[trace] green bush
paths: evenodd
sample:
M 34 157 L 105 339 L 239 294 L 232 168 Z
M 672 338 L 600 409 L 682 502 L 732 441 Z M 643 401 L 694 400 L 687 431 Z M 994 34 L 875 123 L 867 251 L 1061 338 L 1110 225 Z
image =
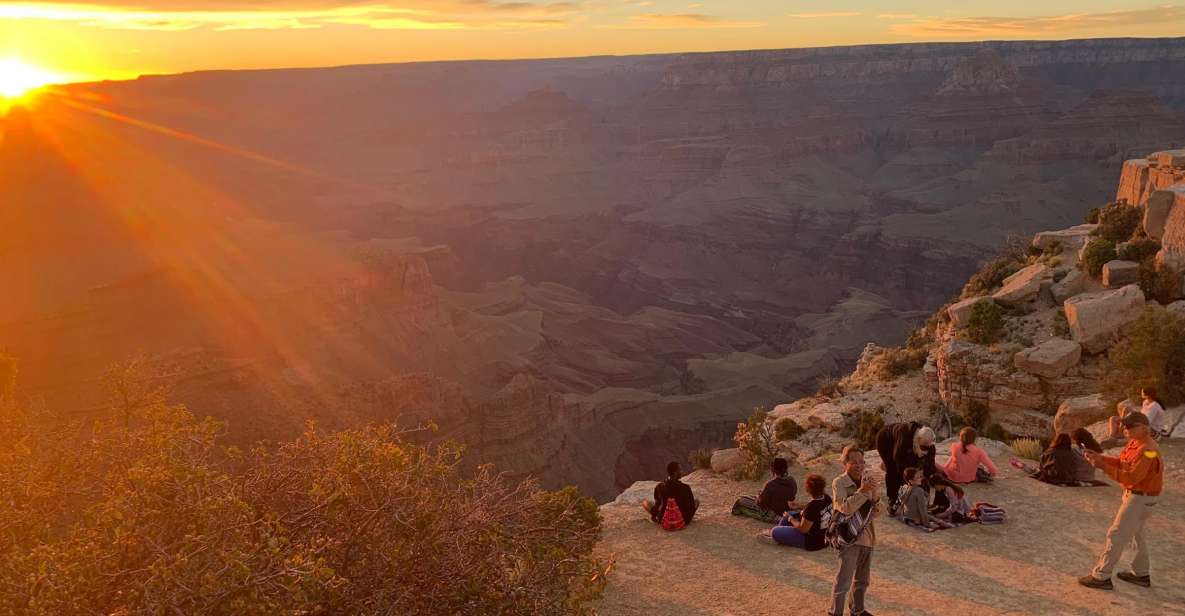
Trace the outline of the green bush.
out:
M 969 340 L 978 344 L 990 344 L 999 340 L 1004 330 L 1005 324 L 1003 308 L 991 301 L 978 302 L 973 308 L 966 329 L 966 334 Z
M 999 257 L 985 264 L 980 271 L 973 275 L 965 285 L 961 294 L 961 299 L 965 299 L 985 295 L 1000 287 L 1005 279 L 1023 267 L 1022 263 L 1010 257 Z
M 1101 212 L 1100 208 L 1095 207 L 1089 210 L 1084 220 L 1085 224 L 1098 224 L 1100 219 Z
M 1100 237 L 1115 243 L 1127 241 L 1131 238 L 1141 223 L 1142 213 L 1140 208 L 1134 207 L 1121 203 L 1114 203 L 1104 207 L 1100 214 L 1098 232 Z
M 1103 266 L 1108 262 L 1117 258 L 1114 242 L 1106 239 L 1094 238 L 1086 245 L 1083 253 L 1082 266 L 1083 270 L 1090 275 L 1097 278 L 1101 275 Z
M 711 449 L 701 448 L 692 451 L 689 455 L 689 461 L 693 468 L 699 470 L 707 470 L 711 469 L 711 459 L 713 451 Z
M 777 454 L 777 437 L 773 423 L 768 420 L 768 413 L 762 408 L 755 408 L 745 422 L 738 423 L 734 441 L 738 448 L 743 452 L 745 461 L 738 470 L 738 477 L 753 480 L 759 479 L 767 472 L 773 459 Z
M 920 369 L 924 366 L 928 353 L 928 348 L 893 347 L 884 349 L 870 360 L 869 370 L 878 380 L 891 381 L 898 377 Z
M 1157 268 L 1154 257 L 1150 257 L 1141 262 L 1138 271 L 1139 279 L 1138 283 L 1146 298 L 1153 299 L 1162 304 L 1167 304 L 1173 301 L 1178 295 L 1181 275 L 1174 275 L 1169 269 Z
M 968 404 L 966 408 L 962 413 L 962 417 L 966 425 L 982 432 L 990 418 L 990 411 L 987 405 L 978 401 L 973 401 Z
M 1110 350 L 1107 371 L 1104 377 L 1104 391 L 1111 400 L 1134 398 L 1138 399 L 1140 390 L 1145 387 L 1155 387 L 1166 406 L 1174 406 L 1185 401 L 1185 379 L 1177 378 L 1185 365 L 1185 318 L 1175 314 L 1161 307 L 1155 306 L 1146 309 L 1131 327 L 1125 337 Z
M 1142 262 L 1155 256 L 1161 247 L 1160 243 L 1147 237 L 1127 242 L 1117 249 L 1117 258 L 1128 261 L 1138 262 Z
M 406 433 L 388 425 L 328 434 L 311 428 L 294 441 L 245 452 L 219 446 L 225 425 L 155 401 L 138 408 L 129 429 L 121 418 L 83 429 L 47 430 L 26 413 L 5 413 L 0 427 L 0 614 L 202 614 L 215 616 L 281 614 L 587 614 L 603 587 L 605 570 L 591 555 L 601 527 L 596 503 L 570 488 L 548 493 L 531 482 L 513 483 L 486 465 L 466 472 L 457 445 L 419 446 L 405 440 Z
M 862 450 L 870 450 L 876 447 L 876 436 L 885 425 L 883 417 L 884 408 L 880 408 L 872 412 L 866 411 L 859 413 L 855 422 L 847 432 L 848 436 L 852 438 Z
M 778 442 L 797 439 L 807 431 L 804 428 L 792 419 L 788 418 L 781 418 L 775 424 L 776 438 Z

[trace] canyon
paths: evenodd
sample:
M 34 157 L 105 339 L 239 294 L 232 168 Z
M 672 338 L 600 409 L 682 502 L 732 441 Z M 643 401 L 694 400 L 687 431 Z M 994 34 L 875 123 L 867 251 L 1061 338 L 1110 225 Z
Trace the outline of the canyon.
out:
M 849 371 L 869 342 L 890 346 L 951 297 L 1006 236 L 1080 224 L 1083 211 L 1116 198 L 1114 178 L 1124 170 L 1118 198 L 1136 201 L 1181 178 L 1151 180 L 1132 160 L 1185 142 L 1185 39 L 1102 39 L 1086 41 L 897 45 L 673 55 L 194 73 L 65 87 L 4 118 L 0 134 L 0 283 L 0 348 L 19 359 L 19 394 L 66 418 L 85 419 L 108 413 L 104 377 L 110 366 L 137 358 L 145 388 L 160 386 L 197 413 L 225 419 L 236 442 L 292 437 L 311 419 L 331 428 L 382 420 L 436 424 L 433 437 L 465 441 L 472 459 L 553 485 L 572 483 L 603 501 L 695 448 L 726 446 L 739 418 L 814 391 L 818 378 Z

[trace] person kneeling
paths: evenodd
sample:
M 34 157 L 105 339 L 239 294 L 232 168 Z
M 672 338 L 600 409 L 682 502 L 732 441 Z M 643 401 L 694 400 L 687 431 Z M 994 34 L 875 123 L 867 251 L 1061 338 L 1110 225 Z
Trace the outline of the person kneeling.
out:
M 817 474 L 808 474 L 805 479 L 805 488 L 811 499 L 800 514 L 787 511 L 783 516 L 779 524 L 765 534 L 778 544 L 814 551 L 821 550 L 824 546 L 824 529 L 822 525 L 822 514 L 831 504 L 831 497 L 826 494 L 826 483 L 823 477 Z
M 903 473 L 903 478 L 905 485 L 902 489 L 901 501 L 902 505 L 902 520 L 908 524 L 932 530 L 951 528 L 952 524 L 931 515 L 928 508 L 929 500 L 926 490 L 922 486 L 923 474 L 919 468 L 909 467 Z

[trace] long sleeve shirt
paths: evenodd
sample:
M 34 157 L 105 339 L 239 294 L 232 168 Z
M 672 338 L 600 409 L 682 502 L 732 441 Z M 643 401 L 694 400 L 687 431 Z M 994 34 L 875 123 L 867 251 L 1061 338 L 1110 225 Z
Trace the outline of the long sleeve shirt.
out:
M 867 525 L 857 538 L 855 544 L 871 548 L 875 546 L 875 539 L 874 518 L 879 511 L 879 498 L 875 497 L 871 498 L 867 495 L 858 491 L 860 486 L 845 473 L 840 475 L 833 480 L 833 492 L 832 505 L 834 509 L 846 515 L 850 515 L 854 513 L 871 500 L 874 502 L 873 511 Z
M 906 519 L 911 520 L 920 525 L 927 525 L 933 519 L 928 510 L 928 498 L 924 489 L 919 486 L 909 486 L 905 492 L 903 500 L 903 515 Z
M 970 483 L 975 481 L 977 467 L 981 465 L 986 467 L 991 475 L 996 476 L 999 472 L 991 459 L 983 450 L 973 444 L 968 446 L 964 454 L 962 442 L 956 442 L 950 446 L 950 458 L 943 469 L 950 480 L 959 483 Z
M 1104 456 L 1100 468 L 1110 477 L 1119 483 L 1126 489 L 1142 493 L 1149 496 L 1157 496 L 1162 492 L 1164 464 L 1155 441 L 1150 441 L 1146 444 L 1133 439 L 1127 445 L 1118 457 Z

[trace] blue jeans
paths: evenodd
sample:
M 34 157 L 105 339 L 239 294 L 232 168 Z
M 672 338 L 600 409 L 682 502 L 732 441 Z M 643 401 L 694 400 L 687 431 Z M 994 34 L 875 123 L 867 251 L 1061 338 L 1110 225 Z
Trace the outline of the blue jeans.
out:
M 780 520 L 779 524 L 771 530 L 771 536 L 778 544 L 805 549 L 806 535 L 794 527 L 789 524 L 788 517 L 800 518 L 800 514 L 796 513 L 789 513 Z

